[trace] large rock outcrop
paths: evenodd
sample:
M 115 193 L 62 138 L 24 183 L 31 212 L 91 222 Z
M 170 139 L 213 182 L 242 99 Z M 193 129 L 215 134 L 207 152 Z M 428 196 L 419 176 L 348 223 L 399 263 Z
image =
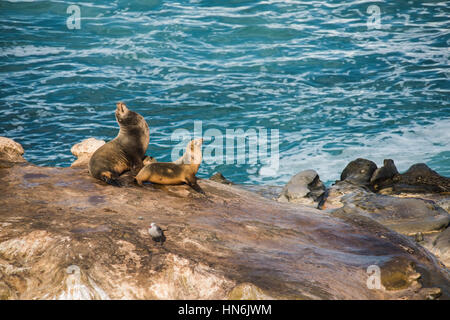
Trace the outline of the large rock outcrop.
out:
M 81 166 L 87 166 L 91 157 L 96 150 L 105 144 L 105 141 L 94 138 L 88 138 L 74 145 L 71 149 L 71 153 L 78 158 L 71 164 L 72 167 Z
M 422 163 L 413 165 L 404 173 L 400 174 L 396 168 L 393 159 L 384 159 L 384 165 L 373 172 L 370 181 L 370 185 L 366 184 L 368 176 L 363 173 L 371 172 L 367 168 L 377 167 L 369 161 L 364 159 L 355 159 L 346 167 L 341 176 L 344 180 L 338 181 L 327 190 L 326 197 L 321 208 L 330 211 L 338 209 L 341 215 L 354 214 L 362 215 L 374 220 L 395 231 L 422 240 L 418 242 L 438 257 L 447 267 L 449 263 L 448 253 L 450 249 L 448 238 L 450 217 L 450 199 L 449 195 L 450 185 L 450 178 L 440 175 Z M 355 183 L 354 179 L 348 180 L 348 176 L 355 175 L 348 172 L 362 173 L 363 180 Z
M 440 297 L 448 300 L 450 292 L 450 275 L 429 252 L 411 240 L 362 215 L 351 213 L 329 213 L 295 204 L 276 202 L 235 187 L 206 180 L 198 181 L 207 196 L 200 195 L 187 186 L 154 187 L 150 185 L 140 188 L 131 184 L 122 188 L 112 187 L 90 177 L 86 167 L 60 168 L 40 167 L 29 164 L 14 164 L 7 162 L 0 166 L 0 299 L 70 299 L 77 298 L 100 299 L 243 299 L 291 298 L 298 299 L 420 299 Z M 154 243 L 146 231 L 151 221 L 167 229 L 164 247 Z M 369 289 L 367 268 L 374 265 L 381 269 L 381 288 Z

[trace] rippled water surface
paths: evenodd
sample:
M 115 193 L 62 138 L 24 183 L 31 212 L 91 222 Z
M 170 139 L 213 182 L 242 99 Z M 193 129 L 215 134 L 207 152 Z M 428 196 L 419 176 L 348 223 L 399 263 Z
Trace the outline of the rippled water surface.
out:
M 449 81 L 450 3 L 443 1 L 229 1 L 209 0 L 179 1 L 133 0 L 78 2 L 81 12 L 81 29 L 69 30 L 66 25 L 68 1 L 0 1 L 0 135 L 12 138 L 24 145 L 27 160 L 40 165 L 69 166 L 74 159 L 70 152 L 71 145 L 89 137 L 113 139 L 118 129 L 114 116 L 115 103 L 120 100 L 144 116 L 150 125 L 150 145 L 147 153 L 169 162 L 172 149 L 179 142 L 170 140 L 175 129 L 183 128 L 194 131 L 194 120 L 202 120 L 203 131 L 214 128 L 225 134 L 226 129 L 279 129 L 279 171 L 263 170 L 264 164 L 202 164 L 199 175 L 204 178 L 218 170 L 235 183 L 282 184 L 298 171 L 311 168 L 317 170 L 323 180 L 329 182 L 337 178 L 347 163 L 358 157 L 370 158 L 381 165 L 384 158 L 394 159 L 400 171 L 417 162 L 425 162 L 441 174 L 450 176 L 450 130 Z M 372 29 L 371 20 L 370 5 L 377 5 L 380 10 L 380 29 Z

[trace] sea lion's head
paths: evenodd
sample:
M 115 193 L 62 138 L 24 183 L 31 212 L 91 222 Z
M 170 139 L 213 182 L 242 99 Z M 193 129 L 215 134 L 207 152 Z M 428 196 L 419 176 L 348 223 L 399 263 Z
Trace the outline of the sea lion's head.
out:
M 126 105 L 122 102 L 118 102 L 117 105 L 115 113 L 116 119 L 120 126 L 128 126 L 139 125 L 142 121 L 146 122 L 145 121 L 142 116 L 135 112 L 128 109 Z
M 192 140 L 188 143 L 186 150 L 186 163 L 191 164 L 200 164 L 202 160 L 202 148 L 203 138 L 200 138 Z
M 129 136 L 131 135 L 136 139 L 141 142 L 142 147 L 146 151 L 149 141 L 149 128 L 147 123 L 143 117 L 139 114 L 127 108 L 127 106 L 122 102 L 118 102 L 115 113 L 116 119 L 120 127 L 120 132 Z
M 196 152 L 198 149 L 198 152 L 201 152 L 202 142 L 203 144 L 203 138 L 199 138 L 197 139 L 191 140 L 188 145 L 189 148 L 191 152 Z

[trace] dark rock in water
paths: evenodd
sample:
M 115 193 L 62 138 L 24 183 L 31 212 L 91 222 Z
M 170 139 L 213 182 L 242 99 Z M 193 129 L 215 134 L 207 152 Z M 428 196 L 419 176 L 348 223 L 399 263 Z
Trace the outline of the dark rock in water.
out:
M 375 191 L 385 186 L 393 185 L 395 177 L 399 174 L 399 173 L 395 165 L 393 160 L 389 159 L 385 159 L 384 161 L 384 165 L 381 167 L 375 170 L 370 180 L 370 184 L 374 187 Z
M 429 192 L 442 193 L 446 192 L 450 192 L 450 178 L 442 176 L 428 167 L 425 163 L 420 163 L 412 166 L 404 173 L 399 175 L 399 179 L 395 183 L 393 187 L 393 192 L 425 193 Z
M 359 214 L 364 215 L 373 219 L 395 231 L 407 235 L 414 235 L 419 232 L 424 233 L 428 233 L 442 230 L 447 227 L 450 222 L 450 215 L 445 210 L 438 206 L 433 201 L 416 198 L 400 198 L 370 193 L 353 193 L 342 198 L 341 200 L 350 210 L 354 210 Z
M 307 204 L 311 204 L 318 201 L 320 197 L 324 195 L 326 189 L 325 186 L 320 179 L 318 173 L 313 170 L 306 170 L 300 172 L 291 178 L 290 180 L 283 189 L 277 201 L 284 202 L 293 202 Z
M 90 176 L 85 167 L 63 168 L 39 167 L 26 163 L 0 168 L 0 293 L 0 299 L 269 299 L 421 299 L 440 293 L 442 299 L 450 298 L 450 275 L 428 251 L 409 239 L 364 216 L 348 214 L 338 217 L 316 209 L 268 200 L 246 190 L 204 179 L 198 181 L 209 197 L 200 196 L 188 186 L 166 186 L 162 188 L 129 186 L 120 188 L 105 185 Z M 163 247 L 154 245 L 148 231 L 148 217 L 167 227 L 168 240 Z M 376 265 L 381 269 L 381 282 L 386 289 L 368 289 L 368 267 Z M 75 229 L 90 232 L 71 232 Z M 145 220 L 138 219 L 145 214 Z
M 209 180 L 221 183 L 223 184 L 232 185 L 233 183 L 224 177 L 222 173 L 218 172 L 217 172 L 209 178 Z
M 372 161 L 362 158 L 358 158 L 358 159 L 351 161 L 344 169 L 341 174 L 341 181 L 346 181 L 358 185 L 369 185 L 372 176 L 374 172 L 377 168 L 377 165 Z

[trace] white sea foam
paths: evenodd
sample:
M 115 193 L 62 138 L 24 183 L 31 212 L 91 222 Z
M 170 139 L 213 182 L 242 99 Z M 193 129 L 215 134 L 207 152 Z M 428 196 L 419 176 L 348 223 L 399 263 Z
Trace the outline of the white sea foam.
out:
M 32 45 L 28 45 L 24 46 L 18 46 L 6 48 L 0 48 L 0 56 L 13 56 L 17 57 L 38 56 L 44 56 L 52 54 L 57 54 L 61 53 L 64 49 L 63 47 L 54 47 L 44 46 L 40 47 Z
M 332 154 L 322 147 L 326 144 L 342 143 L 342 137 L 336 138 L 331 136 L 321 141 L 309 141 L 299 146 L 298 149 L 289 151 L 289 155 L 281 156 L 279 173 L 280 181 L 287 182 L 290 177 L 301 170 L 313 169 L 318 172 L 322 180 L 330 182 L 339 179 L 342 171 L 349 162 L 357 158 L 365 158 L 373 161 L 380 167 L 383 163 L 383 159 L 393 159 L 400 172 L 407 170 L 412 164 L 429 161 L 434 156 L 442 152 L 450 151 L 450 118 L 440 120 L 424 126 L 417 124 L 393 132 L 389 131 L 381 132 L 375 135 L 354 135 L 348 140 L 356 145 L 344 148 L 340 154 Z

